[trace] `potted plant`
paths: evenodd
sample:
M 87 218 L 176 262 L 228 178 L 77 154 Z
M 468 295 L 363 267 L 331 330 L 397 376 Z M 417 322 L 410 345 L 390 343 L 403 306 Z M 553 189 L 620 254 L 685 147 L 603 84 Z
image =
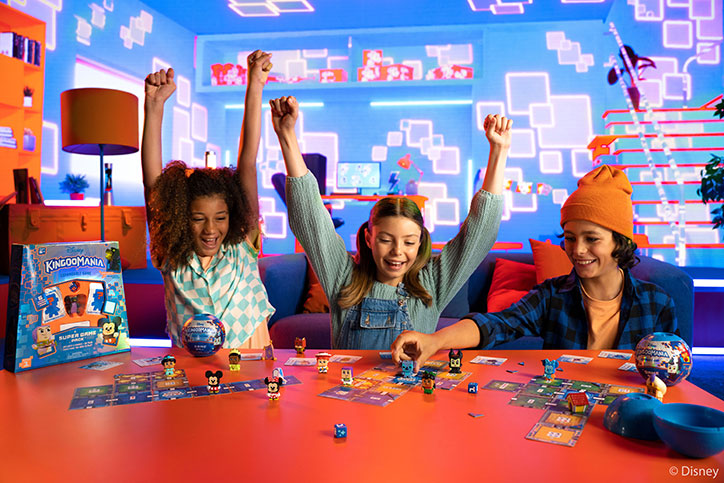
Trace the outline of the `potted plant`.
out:
M 696 191 L 706 205 L 709 202 L 721 203 L 724 202 L 724 158 L 711 153 L 711 158 L 701 173 L 702 176 L 700 188 Z M 724 226 L 724 205 L 717 207 L 711 211 L 712 217 L 714 223 L 713 230 Z M 724 100 L 715 106 L 714 117 L 724 118 Z
M 84 191 L 89 187 L 89 183 L 85 180 L 85 175 L 79 175 L 67 174 L 64 180 L 60 184 L 61 191 L 70 194 L 70 199 L 75 200 L 80 200 L 84 199 Z
M 23 90 L 24 98 L 24 107 L 32 107 L 33 102 L 33 98 L 32 98 L 34 91 L 31 87 L 27 86 L 25 86 Z

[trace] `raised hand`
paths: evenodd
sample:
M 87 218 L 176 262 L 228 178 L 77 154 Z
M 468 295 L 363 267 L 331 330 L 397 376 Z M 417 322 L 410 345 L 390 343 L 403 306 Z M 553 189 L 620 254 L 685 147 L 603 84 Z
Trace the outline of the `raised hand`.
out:
M 273 65 L 270 60 L 272 55 L 271 53 L 264 52 L 261 50 L 256 50 L 247 57 L 247 65 L 248 69 L 247 78 L 247 84 L 255 83 L 259 83 L 263 86 L 266 82 Z
M 495 115 L 489 114 L 484 121 L 484 128 L 486 136 L 492 148 L 496 148 L 508 149 L 511 144 L 511 129 L 513 121 L 497 114 Z
M 286 132 L 293 132 L 298 115 L 299 107 L 297 100 L 293 96 L 285 97 L 270 100 L 272 121 L 275 132 L 279 135 Z
M 174 69 L 169 67 L 168 71 L 162 70 L 148 75 L 145 80 L 145 102 L 147 107 L 163 106 L 165 102 L 172 94 L 176 88 L 174 80 Z

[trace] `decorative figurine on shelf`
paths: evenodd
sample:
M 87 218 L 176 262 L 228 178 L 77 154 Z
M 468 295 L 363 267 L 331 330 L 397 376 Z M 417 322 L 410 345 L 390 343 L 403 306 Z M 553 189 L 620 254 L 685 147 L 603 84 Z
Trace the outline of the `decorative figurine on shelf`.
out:
M 273 371 L 272 376 L 279 379 L 282 383 L 282 384 L 286 384 L 286 379 L 284 375 L 283 370 L 281 367 L 277 367 L 279 368 L 274 368 Z
M 589 401 L 587 396 L 585 392 L 575 392 L 568 395 L 566 399 L 568 403 L 569 409 L 571 413 L 584 413 L 589 405 Z
M 318 373 L 328 373 L 328 368 L 329 361 L 331 354 L 325 352 L 321 352 L 316 354 L 317 364 Z
M 449 355 L 449 365 L 450 369 L 449 372 L 457 374 L 461 373 L 462 355 L 461 350 L 454 351 L 450 348 Z
M 423 390 L 425 394 L 432 394 L 435 387 L 436 387 L 435 382 L 435 373 L 431 371 L 425 371 L 422 375 L 422 379 L 421 383 Z
M 543 376 L 546 381 L 550 382 L 555 380 L 555 373 L 559 363 L 557 360 L 553 360 L 543 359 L 542 362 L 544 368 L 544 372 Z
M 299 357 L 303 356 L 306 348 L 306 338 L 302 337 L 302 338 L 297 337 L 296 336 L 294 345 L 296 352 Z
M 666 384 L 658 377 L 652 373 L 646 381 L 646 394 L 656 397 L 658 400 L 663 402 L 663 398 L 667 390 Z
M 474 393 L 472 394 L 478 393 L 478 383 L 472 382 L 471 381 L 468 385 L 468 393 Z
M 223 376 L 223 372 L 219 370 L 214 372 L 208 369 L 205 374 L 208 381 L 207 389 L 210 394 L 218 394 L 220 390 L 220 381 Z
M 354 379 L 353 374 L 353 368 L 349 366 L 346 366 L 341 368 L 341 381 L 343 386 L 348 387 L 352 387 Z
M 229 353 L 229 371 L 240 371 L 240 365 L 241 355 L 240 351 L 236 349 L 232 349 Z
M 274 353 L 273 343 L 270 341 L 269 345 L 265 346 L 264 345 L 262 359 L 265 360 L 276 360 L 276 356 L 275 358 Z
M 175 374 L 175 370 L 176 360 L 174 356 L 169 354 L 169 355 L 164 356 L 161 362 L 164 368 L 164 372 L 166 377 L 173 377 Z
M 270 401 L 277 401 L 280 397 L 280 389 L 283 384 L 282 380 L 277 377 L 268 378 L 268 377 L 264 379 L 264 381 L 267 387 L 267 394 Z
M 347 436 L 347 428 L 345 424 L 341 423 L 334 425 L 335 433 L 335 438 L 346 438 Z
M 413 377 L 414 367 L 414 361 L 410 360 L 402 360 L 401 363 L 402 373 L 402 377 L 405 378 L 411 378 Z

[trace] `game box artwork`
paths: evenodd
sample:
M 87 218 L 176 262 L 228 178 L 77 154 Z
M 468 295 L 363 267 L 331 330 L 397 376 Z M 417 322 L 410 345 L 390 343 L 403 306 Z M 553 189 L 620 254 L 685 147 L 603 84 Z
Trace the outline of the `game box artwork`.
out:
M 4 368 L 16 372 L 130 350 L 126 308 L 121 270 L 121 259 L 117 242 L 77 242 L 12 246 Z

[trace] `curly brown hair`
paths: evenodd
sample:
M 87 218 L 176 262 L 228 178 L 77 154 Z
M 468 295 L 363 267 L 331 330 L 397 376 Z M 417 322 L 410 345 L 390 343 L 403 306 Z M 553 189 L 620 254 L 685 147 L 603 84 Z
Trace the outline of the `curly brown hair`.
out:
M 149 227 L 151 242 L 151 254 L 154 265 L 160 267 L 167 263 L 173 269 L 188 264 L 194 250 L 194 243 L 190 228 L 190 206 L 192 201 L 199 197 L 220 196 L 225 200 L 229 213 L 229 228 L 223 243 L 225 245 L 238 244 L 246 237 L 256 222 L 253 218 L 249 204 L 235 170 L 231 168 L 205 168 L 189 169 L 183 161 L 172 161 L 165 167 L 155 183 L 150 196 L 150 218 Z

